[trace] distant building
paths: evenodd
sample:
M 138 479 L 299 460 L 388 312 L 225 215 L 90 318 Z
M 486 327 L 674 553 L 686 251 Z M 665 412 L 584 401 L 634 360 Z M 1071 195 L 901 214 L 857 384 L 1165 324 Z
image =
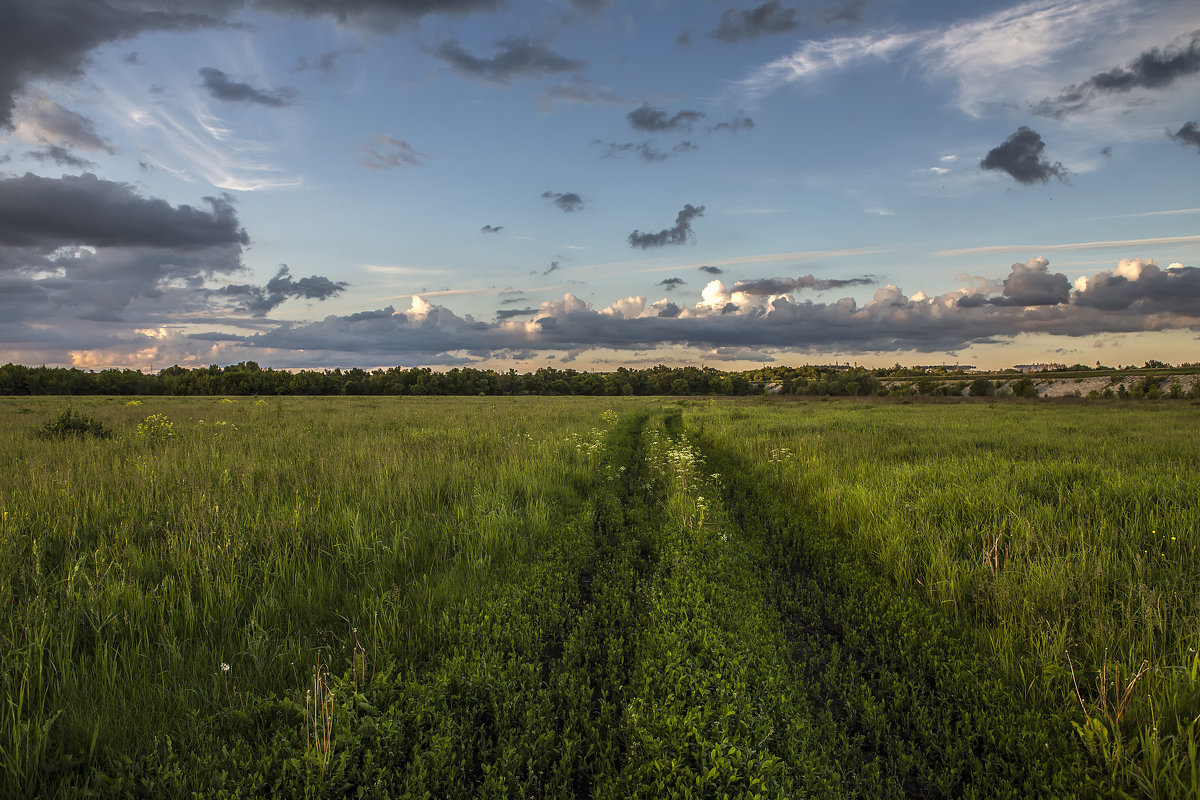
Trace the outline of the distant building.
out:
M 1014 365 L 1013 369 L 1015 369 L 1023 373 L 1032 373 L 1050 371 L 1065 368 L 1065 365 L 1057 363 L 1041 363 L 1035 364 Z
M 977 371 L 977 367 L 973 365 L 952 364 L 943 364 L 939 365 L 920 365 L 913 368 L 928 373 L 936 373 L 940 371 L 951 373 L 969 373 Z

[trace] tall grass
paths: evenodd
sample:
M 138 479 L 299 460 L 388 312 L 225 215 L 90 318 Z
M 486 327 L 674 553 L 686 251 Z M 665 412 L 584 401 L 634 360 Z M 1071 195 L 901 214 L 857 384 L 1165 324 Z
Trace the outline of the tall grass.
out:
M 1079 737 L 1116 782 L 1151 796 L 1200 796 L 1200 604 L 1200 572 L 1200 414 L 1196 407 L 1033 406 L 1012 404 L 894 405 L 836 402 L 695 405 L 687 422 L 725 445 L 737 447 L 762 465 L 764 479 L 777 481 L 813 523 L 812 536 L 829 538 L 860 565 L 926 599 L 937 612 L 957 622 L 1000 667 L 1011 688 L 1036 708 L 1074 709 Z
M 0 749 L 3 759 L 1 794 L 48 793 L 62 781 L 150 745 L 155 735 L 185 741 L 214 710 L 240 706 L 248 696 L 303 694 L 321 672 L 366 668 L 367 662 L 416 663 L 445 644 L 435 640 L 436 621 L 468 602 L 489 581 L 554 534 L 555 508 L 576 503 L 591 478 L 570 437 L 599 424 L 605 400 L 380 398 L 278 399 L 76 399 L 73 407 L 117 433 L 111 439 L 42 440 L 33 434 L 63 403 L 51 398 L 0 399 L 0 609 Z

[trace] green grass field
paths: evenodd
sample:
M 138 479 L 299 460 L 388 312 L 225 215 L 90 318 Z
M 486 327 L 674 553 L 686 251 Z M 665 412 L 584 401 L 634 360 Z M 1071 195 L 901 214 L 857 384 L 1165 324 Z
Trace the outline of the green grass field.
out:
M 71 409 L 100 423 L 108 436 L 35 437 L 66 405 L 57 398 L 0 398 L 0 795 L 18 797 L 1195 797 L 1200 795 L 1200 614 L 1195 566 L 1200 542 L 1200 409 L 1195 404 L 914 403 L 618 398 L 154 398 L 74 398 Z

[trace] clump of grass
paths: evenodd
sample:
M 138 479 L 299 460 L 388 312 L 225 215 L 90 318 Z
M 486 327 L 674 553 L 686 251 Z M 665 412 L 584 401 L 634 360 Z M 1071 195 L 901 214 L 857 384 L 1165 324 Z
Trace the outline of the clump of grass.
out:
M 70 408 L 65 408 L 54 418 L 45 422 L 35 434 L 37 438 L 50 440 L 55 439 L 64 440 L 70 438 L 84 439 L 90 437 L 103 439 L 111 437 L 112 433 L 99 421 L 89 415 L 77 412 Z

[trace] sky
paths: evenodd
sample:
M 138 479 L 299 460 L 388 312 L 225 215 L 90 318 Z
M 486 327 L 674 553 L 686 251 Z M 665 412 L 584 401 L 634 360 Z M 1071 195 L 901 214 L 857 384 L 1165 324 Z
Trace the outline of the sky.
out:
M 473 367 L 525 371 L 547 366 L 588 370 L 691 364 L 734 370 L 774 364 L 963 364 L 1200 362 L 1200 6 L 1192 0 L 1036 0 L 1032 2 L 841 0 L 0 0 L 0 358 L 0 362 L 143 370 L 251 361 L 277 368 Z

